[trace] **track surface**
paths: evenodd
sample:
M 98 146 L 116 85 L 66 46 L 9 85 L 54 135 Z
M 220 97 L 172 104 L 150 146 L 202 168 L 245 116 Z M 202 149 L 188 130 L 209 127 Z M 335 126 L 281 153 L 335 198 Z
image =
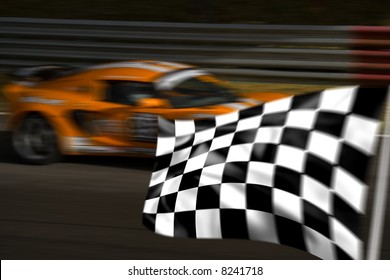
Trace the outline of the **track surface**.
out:
M 142 208 L 153 164 L 152 160 L 128 158 L 98 157 L 67 157 L 63 162 L 45 166 L 33 166 L 20 164 L 12 153 L 9 143 L 9 133 L 2 131 L 0 135 L 0 259 L 7 259 L 317 259 L 309 254 L 289 247 L 260 242 L 237 240 L 208 240 L 174 239 L 159 236 L 144 228 L 141 221 Z M 388 214 L 385 235 L 385 243 L 382 249 L 382 258 L 390 259 L 390 219 Z M 3 121 L 0 115 L 0 128 Z

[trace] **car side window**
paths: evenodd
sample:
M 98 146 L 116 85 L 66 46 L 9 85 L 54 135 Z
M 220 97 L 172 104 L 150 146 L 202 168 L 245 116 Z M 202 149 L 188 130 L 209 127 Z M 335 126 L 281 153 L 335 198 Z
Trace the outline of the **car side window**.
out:
M 156 94 L 152 84 L 150 83 L 133 82 L 125 81 L 108 81 L 108 83 L 105 94 L 105 101 L 110 102 L 121 104 L 130 105 L 135 105 L 140 99 L 147 98 L 153 98 Z

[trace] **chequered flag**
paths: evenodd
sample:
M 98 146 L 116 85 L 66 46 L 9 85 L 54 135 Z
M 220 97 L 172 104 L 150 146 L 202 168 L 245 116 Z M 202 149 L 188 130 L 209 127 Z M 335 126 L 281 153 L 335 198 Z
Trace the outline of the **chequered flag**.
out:
M 236 238 L 271 242 L 290 246 L 304 250 L 323 259 L 361 259 L 363 255 L 363 244 L 359 225 L 359 221 L 365 210 L 367 187 L 363 182 L 369 158 L 375 153 L 380 110 L 387 94 L 387 89 L 372 89 L 357 87 L 343 87 L 314 93 L 290 97 L 216 117 L 210 120 L 182 120 L 170 121 L 160 118 L 156 160 L 144 206 L 143 222 L 145 226 L 158 234 L 173 237 L 198 238 Z

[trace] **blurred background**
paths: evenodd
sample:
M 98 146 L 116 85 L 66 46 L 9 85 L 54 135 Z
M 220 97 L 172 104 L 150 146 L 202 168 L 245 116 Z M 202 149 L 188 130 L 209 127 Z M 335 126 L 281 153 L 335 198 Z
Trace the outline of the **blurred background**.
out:
M 274 91 L 296 94 L 342 84 L 366 83 L 373 85 L 390 83 L 390 1 L 360 0 L 349 1 L 323 0 L 268 1 L 264 0 L 149 0 L 135 1 L 113 0 L 0 0 L 0 84 L 8 82 L 7 73 L 21 67 L 55 63 L 62 63 L 80 66 L 104 62 L 134 59 L 152 59 L 182 62 L 199 65 L 229 80 L 231 86 L 242 92 L 253 91 Z M 142 208 L 154 160 L 127 158 L 99 157 L 72 157 L 48 166 L 35 166 L 23 165 L 15 158 L 10 145 L 10 133 L 3 130 L 8 107 L 0 95 L 0 259 L 314 259 L 312 255 L 290 248 L 266 243 L 235 240 L 174 240 L 155 235 L 144 228 L 141 222 Z M 390 259 L 390 238 L 385 238 L 381 254 L 381 258 Z M 368 181 L 371 186 L 375 183 L 376 158 L 370 171 Z M 386 215 L 385 237 L 390 237 L 390 215 Z M 366 236 L 368 227 L 363 228 Z
M 196 22 L 221 23 L 252 23 L 275 24 L 356 25 L 390 25 L 390 2 L 383 0 L 361 0 L 349 1 L 327 0 L 297 0 L 293 1 L 275 0 L 271 1 L 263 0 L 174 0 L 166 1 L 154 0 L 134 1 L 112 0 L 87 0 L 83 1 L 73 0 L 64 1 L 58 0 L 1 0 L 0 5 L 0 16 L 34 17 L 49 18 L 84 19 L 102 19 L 136 21 Z

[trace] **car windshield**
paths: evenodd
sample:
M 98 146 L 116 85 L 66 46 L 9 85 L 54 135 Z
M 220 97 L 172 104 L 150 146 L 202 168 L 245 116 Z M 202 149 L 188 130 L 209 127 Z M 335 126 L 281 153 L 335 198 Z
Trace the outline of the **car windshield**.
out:
M 105 101 L 122 104 L 129 105 L 135 105 L 140 99 L 147 98 L 156 98 L 158 94 L 151 83 L 132 82 L 126 81 L 109 81 L 109 85 L 106 91 Z
M 167 100 L 175 108 L 183 108 L 215 105 L 225 103 L 234 102 L 236 98 L 232 91 L 224 86 L 215 78 L 209 75 L 198 75 L 187 78 L 173 81 L 161 80 L 153 84 L 149 83 L 124 81 L 111 81 L 108 89 L 106 93 L 106 101 L 130 105 L 135 105 L 138 100 L 145 98 L 159 98 Z
M 194 77 L 191 77 L 179 82 L 171 87 L 162 87 L 157 90 L 168 100 L 169 100 L 173 107 L 178 108 L 188 107 L 209 106 L 223 103 L 234 102 L 236 99 L 232 91 L 220 83 L 212 76 L 198 76 Z

